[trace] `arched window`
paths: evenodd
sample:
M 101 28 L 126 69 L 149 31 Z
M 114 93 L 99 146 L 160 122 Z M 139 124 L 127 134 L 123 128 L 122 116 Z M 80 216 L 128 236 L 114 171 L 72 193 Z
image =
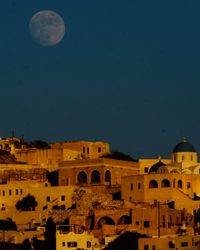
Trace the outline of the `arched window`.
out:
M 105 173 L 105 182 L 109 184 L 111 184 L 111 173 L 108 169 Z
M 95 170 L 94 170 L 91 175 L 91 183 L 96 184 L 97 183 L 101 183 L 101 179 L 99 171 Z
M 163 187 L 170 187 L 170 181 L 167 179 L 163 179 L 161 185 Z
M 158 188 L 158 184 L 156 180 L 151 180 L 149 183 L 149 188 Z
M 183 188 L 182 180 L 178 180 L 178 188 Z
M 87 175 L 84 171 L 80 171 L 82 172 L 79 172 L 78 177 L 78 183 L 79 185 L 86 184 L 87 184 Z

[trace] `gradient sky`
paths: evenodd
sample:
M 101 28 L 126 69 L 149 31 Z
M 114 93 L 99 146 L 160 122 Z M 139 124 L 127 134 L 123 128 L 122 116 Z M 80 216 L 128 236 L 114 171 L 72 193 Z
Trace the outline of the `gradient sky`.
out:
M 31 140 L 42 139 L 50 142 L 69 140 L 101 140 L 110 142 L 112 149 L 122 151 L 136 157 L 144 157 L 169 156 L 175 144 L 179 142 L 183 136 L 187 137 L 189 142 L 200 152 L 200 51 L 200 0 L 170 0 L 166 1 L 154 0 L 24 0 L 7 0 L 1 2 L 0 25 L 1 34 L 0 45 L 1 117 L 0 136 L 9 138 L 14 130 L 16 136 L 24 136 L 24 140 Z M 52 47 L 43 47 L 35 43 L 29 33 L 29 20 L 38 10 L 54 10 L 63 17 L 66 25 L 66 34 L 61 43 Z

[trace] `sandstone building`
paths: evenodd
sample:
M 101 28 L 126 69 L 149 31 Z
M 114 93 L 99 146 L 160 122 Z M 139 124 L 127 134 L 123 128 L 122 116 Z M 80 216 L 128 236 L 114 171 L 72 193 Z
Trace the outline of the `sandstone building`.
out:
M 175 207 L 179 209 L 184 208 L 191 212 L 199 208 L 200 203 L 198 197 L 200 193 L 200 165 L 197 160 L 198 158 L 197 153 L 193 146 L 184 139 L 184 140 L 175 146 L 173 150 L 172 154 L 171 163 L 165 164 L 161 159 L 155 164 L 152 165 L 147 174 L 135 175 L 124 177 L 122 177 L 122 198 L 126 200 L 133 201 L 138 201 L 154 203 L 155 199 L 156 200 L 163 202 L 175 201 Z

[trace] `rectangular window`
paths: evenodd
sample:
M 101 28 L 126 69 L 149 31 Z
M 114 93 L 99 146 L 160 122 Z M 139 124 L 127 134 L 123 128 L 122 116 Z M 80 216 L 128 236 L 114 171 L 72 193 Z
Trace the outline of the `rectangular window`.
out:
M 101 147 L 98 147 L 98 153 L 101 153 Z
M 87 241 L 87 248 L 91 248 L 91 242 L 89 241 Z
M 132 183 L 130 189 L 133 190 L 133 185 Z
M 11 197 L 12 193 L 12 190 L 9 190 L 9 194 Z
M 87 154 L 89 154 L 89 147 L 87 147 Z
M 152 247 L 152 250 L 156 250 L 156 248 L 154 244 Z
M 47 202 L 50 202 L 50 196 L 47 196 L 46 199 Z
M 169 241 L 169 246 L 170 250 L 171 248 L 175 248 L 175 246 L 174 241 Z
M 44 207 L 43 205 L 43 210 L 45 210 L 49 207 L 46 205 Z
M 18 189 L 16 189 L 16 195 L 18 195 Z
M 136 225 L 139 225 L 139 221 L 136 221 Z
M 141 187 L 141 183 L 138 183 L 138 189 L 142 188 Z
M 144 228 L 149 228 L 150 226 L 150 221 L 144 221 Z
M 67 242 L 67 247 L 77 247 L 77 242 Z
M 85 153 L 85 147 L 83 145 L 83 153 Z
M 65 242 L 62 242 L 62 246 L 64 247 L 65 246 Z
M 61 210 L 65 210 L 65 205 L 61 205 L 60 208 Z
M 183 247 L 187 247 L 188 246 L 188 242 L 181 242 L 181 246 Z
M 148 245 L 144 245 L 144 250 L 149 250 L 149 246 Z
M 61 201 L 65 201 L 65 195 L 62 195 L 61 197 Z
M 187 182 L 187 189 L 189 189 L 191 187 L 190 182 Z
M 144 170 L 145 173 L 148 173 L 149 170 L 148 167 L 145 167 Z
M 3 196 L 5 196 L 5 190 L 3 190 L 2 193 Z
M 22 196 L 23 192 L 23 189 L 20 189 L 20 193 Z
M 129 200 L 130 201 L 132 201 L 132 197 L 130 195 Z

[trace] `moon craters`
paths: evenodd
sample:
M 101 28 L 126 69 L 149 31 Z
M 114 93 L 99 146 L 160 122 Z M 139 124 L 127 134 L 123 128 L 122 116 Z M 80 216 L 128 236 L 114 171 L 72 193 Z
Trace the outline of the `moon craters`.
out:
M 33 15 L 29 23 L 29 27 L 30 33 L 34 40 L 39 44 L 43 46 L 52 46 L 57 44 L 63 39 L 65 32 L 65 24 L 61 16 L 56 13 L 56 12 L 49 10 L 43 10 L 45 11 L 40 11 Z

